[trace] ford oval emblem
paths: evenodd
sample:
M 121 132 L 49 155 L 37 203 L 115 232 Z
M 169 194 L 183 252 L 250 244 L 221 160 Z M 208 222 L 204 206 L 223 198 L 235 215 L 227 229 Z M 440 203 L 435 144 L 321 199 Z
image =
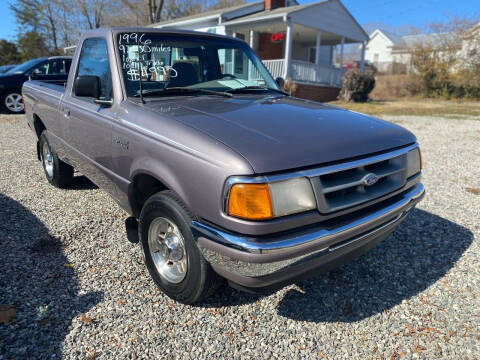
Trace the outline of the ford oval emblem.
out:
M 367 186 L 371 186 L 378 182 L 379 179 L 378 176 L 372 173 L 368 173 L 363 179 L 363 184 Z

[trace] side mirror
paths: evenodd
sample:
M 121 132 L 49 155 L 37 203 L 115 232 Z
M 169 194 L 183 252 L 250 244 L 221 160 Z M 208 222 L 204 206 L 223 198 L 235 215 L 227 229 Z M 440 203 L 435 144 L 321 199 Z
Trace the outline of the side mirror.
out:
M 85 76 L 79 76 L 75 79 L 74 86 L 74 95 L 81 97 L 90 97 L 94 99 L 94 102 L 106 106 L 110 106 L 114 103 L 111 99 L 105 100 L 107 99 L 100 99 L 100 78 L 97 76 L 83 75 Z
M 95 99 L 98 99 L 100 95 L 100 80 L 98 76 L 79 76 L 75 79 L 74 86 L 74 95 L 81 97 L 91 97 Z
M 277 77 L 275 80 L 277 84 L 278 84 L 281 89 L 283 89 L 285 81 L 284 80 L 282 77 Z
M 29 76 L 31 79 L 35 79 L 39 77 L 41 75 L 42 75 L 41 71 L 37 69 L 36 69 L 30 73 Z

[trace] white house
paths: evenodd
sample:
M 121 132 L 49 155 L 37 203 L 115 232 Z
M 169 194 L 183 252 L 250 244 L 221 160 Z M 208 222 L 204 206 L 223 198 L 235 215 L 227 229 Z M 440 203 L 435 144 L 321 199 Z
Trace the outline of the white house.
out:
M 480 23 L 479 23 L 473 27 L 465 34 L 462 40 L 462 44 L 461 49 L 459 52 L 459 57 L 461 60 L 461 65 L 468 67 L 475 66 L 475 64 L 480 64 Z
M 224 9 L 211 11 L 195 15 L 154 24 L 152 26 L 158 28 L 175 28 L 211 32 L 230 35 L 246 40 L 264 63 L 274 77 L 290 78 L 296 85 L 296 96 L 323 101 L 335 99 L 340 91 L 343 68 L 335 64 L 335 56 L 339 54 L 340 64 L 343 64 L 344 44 L 362 43 L 362 68 L 364 61 L 365 47 L 368 40 L 368 35 L 339 0 L 325 0 L 300 6 L 295 0 L 263 0 Z
M 384 30 L 376 29 L 371 35 L 365 51 L 365 59 L 371 62 L 382 72 L 391 71 L 392 64 L 403 64 L 406 71 L 410 68 L 411 50 L 418 45 L 428 45 L 435 49 L 441 50 L 442 46 L 452 41 L 449 37 L 454 35 L 451 33 L 444 33 L 424 34 L 400 36 Z

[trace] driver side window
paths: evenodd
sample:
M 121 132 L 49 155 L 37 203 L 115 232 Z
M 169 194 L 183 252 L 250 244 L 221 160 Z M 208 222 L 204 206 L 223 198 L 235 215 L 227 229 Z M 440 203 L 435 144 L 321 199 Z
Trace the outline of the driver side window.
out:
M 112 93 L 112 81 L 108 58 L 108 54 L 106 41 L 102 38 L 88 38 L 83 43 L 78 66 L 77 77 L 86 75 L 91 76 L 97 76 L 100 80 L 100 99 L 104 99 L 106 100 L 111 99 Z
M 44 62 L 37 66 L 32 70 L 32 72 L 38 75 L 44 75 L 48 74 L 49 66 L 49 62 Z

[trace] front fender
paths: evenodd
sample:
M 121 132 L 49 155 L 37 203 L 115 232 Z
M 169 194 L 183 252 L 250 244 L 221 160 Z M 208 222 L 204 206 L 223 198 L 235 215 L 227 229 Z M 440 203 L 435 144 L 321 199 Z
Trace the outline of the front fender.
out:
M 175 192 L 190 209 L 191 205 L 188 195 L 184 190 L 184 188 L 172 169 L 164 163 L 158 159 L 147 157 L 142 157 L 135 160 L 132 164 L 129 176 L 131 180 L 129 191 L 129 199 L 131 194 L 135 177 L 140 174 L 148 175 L 156 179 L 160 182 L 167 188 Z

